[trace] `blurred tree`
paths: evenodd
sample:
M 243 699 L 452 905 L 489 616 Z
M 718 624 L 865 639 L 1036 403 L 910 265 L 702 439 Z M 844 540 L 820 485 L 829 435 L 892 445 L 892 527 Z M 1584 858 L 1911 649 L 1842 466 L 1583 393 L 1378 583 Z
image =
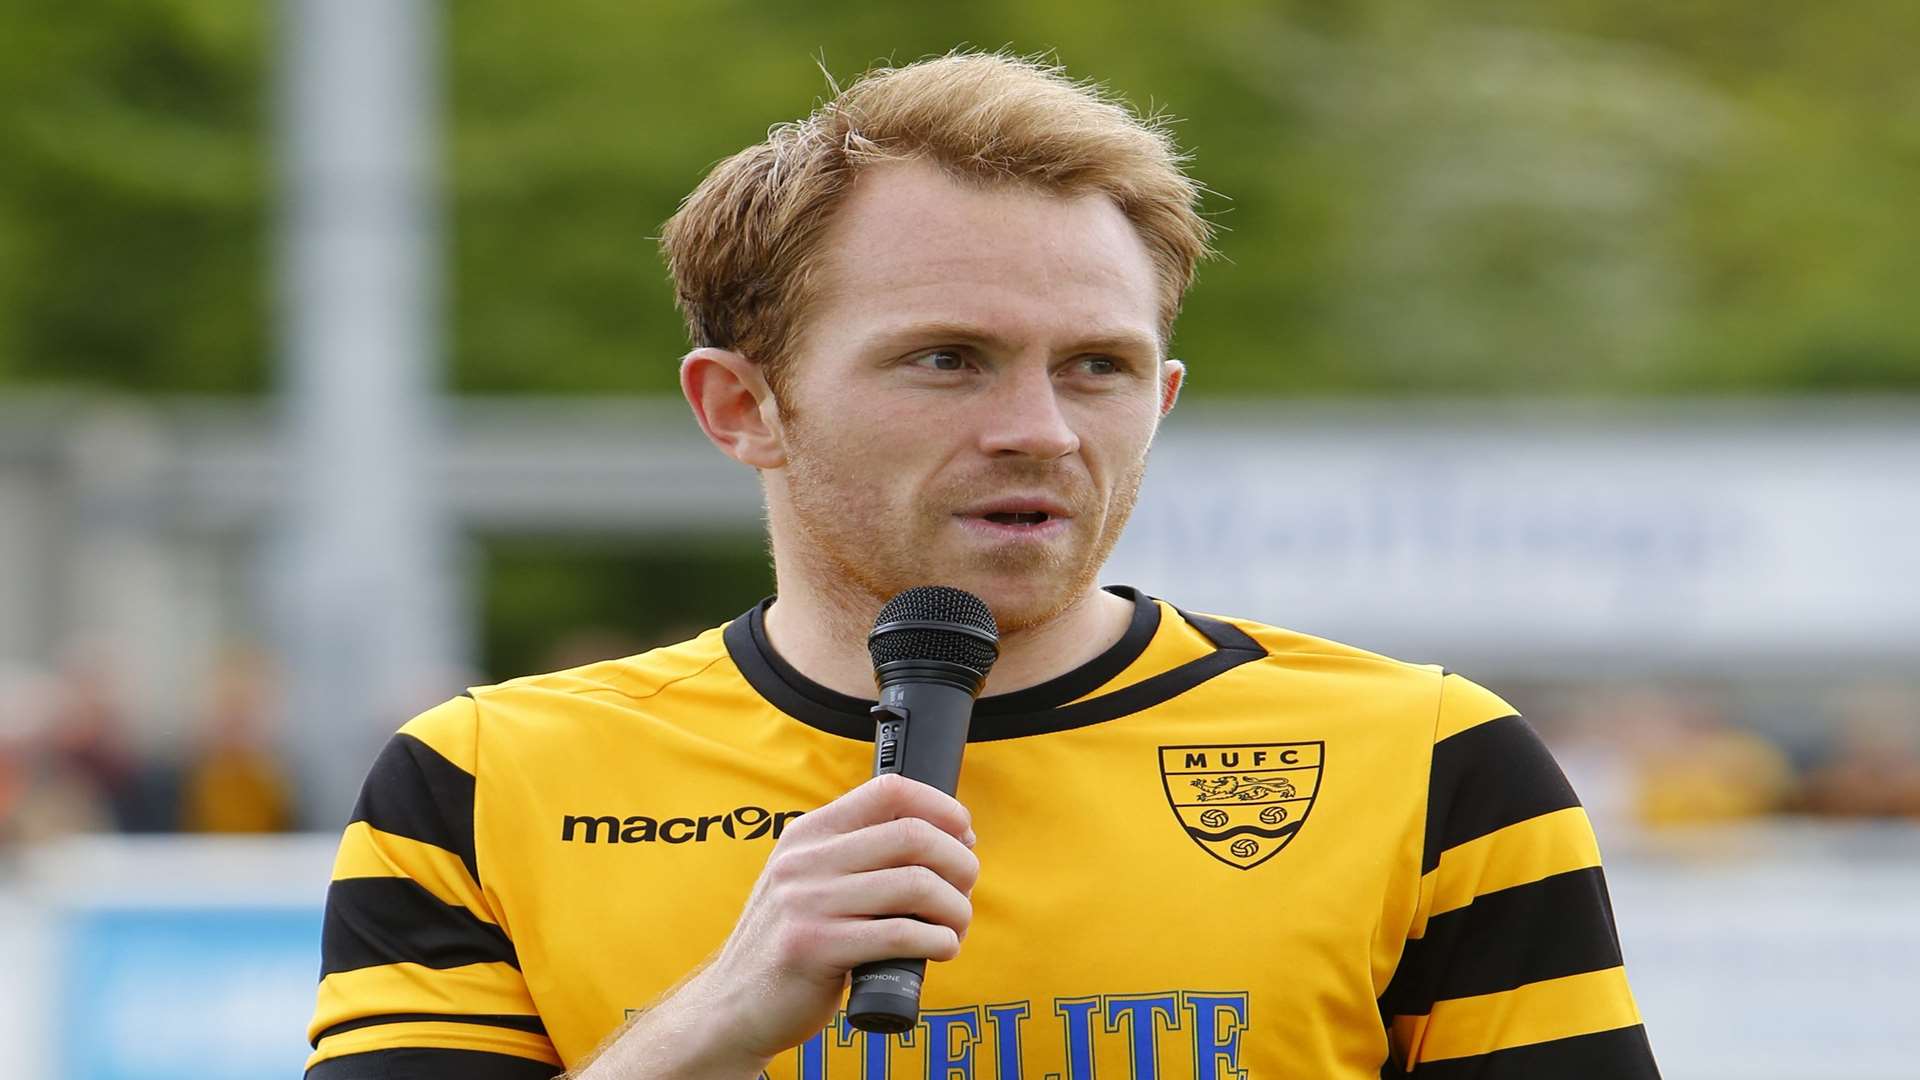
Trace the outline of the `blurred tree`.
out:
M 239 0 L 111 0 L 79 6 L 48 0 L 17 0 L 0 8 L 0 304 L 0 380 L 107 385 L 137 390 L 254 391 L 268 383 L 267 275 L 266 27 L 261 6 Z
M 463 392 L 668 392 L 684 342 L 651 237 L 707 168 L 823 96 L 821 65 L 843 81 L 877 61 L 903 62 L 961 44 L 1054 54 L 1075 76 L 1096 76 L 1142 108 L 1171 110 L 1221 224 L 1224 260 L 1204 268 L 1176 343 L 1202 393 L 1602 392 L 1920 389 L 1920 323 L 1908 294 L 1920 268 L 1920 78 L 1908 44 L 1920 36 L 1920 3 L 1886 0 L 1824 5 L 1746 0 L 1562 0 L 1550 5 L 1509 0 L 1192 0 L 1181 5 L 992 0 L 966 5 L 663 0 L 642 4 L 468 0 L 445 6 L 452 383 Z M 180 391 L 259 391 L 269 386 L 270 8 L 229 0 L 114 0 L 79 6 L 20 0 L 0 11 L 0 380 Z

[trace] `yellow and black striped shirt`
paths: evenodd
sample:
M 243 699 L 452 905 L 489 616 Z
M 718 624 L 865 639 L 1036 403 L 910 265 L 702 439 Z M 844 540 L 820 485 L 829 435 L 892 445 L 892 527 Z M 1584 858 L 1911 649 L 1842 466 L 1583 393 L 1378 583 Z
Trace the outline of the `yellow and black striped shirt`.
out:
M 1648 1078 L 1658 1076 L 1624 973 L 1594 835 L 1573 793 L 1534 732 L 1497 697 L 1460 676 L 1249 621 L 1189 614 L 1127 588 L 1112 590 L 1135 603 L 1132 627 L 1106 654 L 1045 684 L 978 702 L 958 794 L 974 813 L 982 871 L 963 955 L 929 970 L 918 1028 L 886 1038 L 836 1023 L 773 1062 L 768 1079 L 1056 1080 L 1440 1077 Z M 763 604 L 719 629 L 639 656 L 477 689 L 409 721 L 378 758 L 342 843 L 327 904 L 309 1080 L 385 1077 L 533 1080 L 578 1062 L 633 1010 L 645 1008 L 722 944 L 774 842 L 793 817 L 854 787 L 872 772 L 870 704 L 809 682 L 768 647 Z

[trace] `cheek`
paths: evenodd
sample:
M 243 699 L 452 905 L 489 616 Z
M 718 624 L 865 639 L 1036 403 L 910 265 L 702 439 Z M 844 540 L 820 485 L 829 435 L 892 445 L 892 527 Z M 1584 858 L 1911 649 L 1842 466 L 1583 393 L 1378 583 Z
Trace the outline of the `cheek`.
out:
M 902 424 L 872 424 L 853 417 L 825 438 L 812 435 L 797 441 L 796 471 L 807 473 L 816 485 L 847 505 L 880 510 L 910 507 L 916 500 L 927 497 L 927 476 L 933 471 L 927 441 L 915 438 L 913 426 Z
M 1145 456 L 1156 430 L 1155 414 L 1149 409 L 1112 410 L 1086 417 L 1076 430 L 1081 439 L 1081 454 L 1096 478 L 1108 484 L 1136 469 Z

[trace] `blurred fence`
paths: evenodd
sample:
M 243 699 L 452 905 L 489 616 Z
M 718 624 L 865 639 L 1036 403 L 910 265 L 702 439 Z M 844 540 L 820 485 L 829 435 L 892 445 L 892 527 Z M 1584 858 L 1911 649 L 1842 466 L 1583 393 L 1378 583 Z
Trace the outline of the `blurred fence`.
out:
M 1176 411 L 1161 435 L 1133 523 L 1106 574 L 1195 608 L 1252 616 L 1414 660 L 1436 660 L 1487 677 L 1645 673 L 1911 672 L 1920 650 L 1920 487 L 1920 401 L 1783 399 L 1602 404 L 1472 401 L 1409 404 L 1192 402 Z M 0 399 L 0 664 L 51 663 L 56 643 L 77 635 L 104 642 L 156 731 L 177 730 L 225 643 L 261 639 L 268 620 L 264 539 L 288 501 L 286 462 L 267 406 L 214 401 L 107 407 L 54 400 Z M 759 532 L 759 497 L 752 475 L 709 448 L 677 400 L 452 402 L 447 441 L 429 450 L 433 488 L 463 533 L 646 536 Z M 390 715 L 340 718 L 340 732 L 392 726 Z M 424 697 L 443 691 L 455 673 L 437 672 Z

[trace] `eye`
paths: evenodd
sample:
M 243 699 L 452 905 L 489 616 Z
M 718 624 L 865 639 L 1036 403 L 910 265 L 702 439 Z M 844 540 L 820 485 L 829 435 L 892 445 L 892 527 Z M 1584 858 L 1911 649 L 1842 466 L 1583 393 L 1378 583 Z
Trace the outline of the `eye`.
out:
M 1075 374 L 1083 374 L 1095 377 L 1107 378 L 1124 374 L 1128 369 L 1126 362 L 1113 356 L 1095 356 L 1079 357 L 1069 369 Z
M 911 365 L 925 369 L 942 372 L 959 372 L 966 368 L 967 360 L 959 351 L 952 349 L 935 349 L 920 354 L 911 360 Z

